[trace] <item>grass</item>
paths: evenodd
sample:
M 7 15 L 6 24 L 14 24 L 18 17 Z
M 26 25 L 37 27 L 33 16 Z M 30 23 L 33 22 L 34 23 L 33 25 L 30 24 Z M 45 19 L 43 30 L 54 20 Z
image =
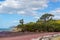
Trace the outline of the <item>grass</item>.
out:
M 50 40 L 60 40 L 60 36 L 56 37 L 55 37 Z
M 60 24 L 60 20 L 56 20 L 56 23 Z

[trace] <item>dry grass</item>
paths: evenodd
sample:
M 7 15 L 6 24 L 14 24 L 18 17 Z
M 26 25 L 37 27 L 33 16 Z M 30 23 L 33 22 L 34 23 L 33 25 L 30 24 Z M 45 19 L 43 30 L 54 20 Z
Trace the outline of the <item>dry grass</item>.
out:
M 60 36 L 56 37 L 55 37 L 50 40 L 60 40 Z

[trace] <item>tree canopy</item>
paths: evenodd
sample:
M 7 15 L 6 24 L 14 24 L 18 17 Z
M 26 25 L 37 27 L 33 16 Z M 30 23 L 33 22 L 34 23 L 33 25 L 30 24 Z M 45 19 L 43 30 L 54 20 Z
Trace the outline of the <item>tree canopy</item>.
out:
M 55 20 L 53 19 L 54 15 L 52 14 L 45 13 L 47 14 L 43 14 L 36 22 L 31 22 L 24 24 L 24 20 L 22 19 L 21 18 L 20 22 L 21 23 L 16 26 L 18 29 L 22 29 L 22 32 L 26 31 L 31 32 L 59 32 L 60 30 L 60 24 L 55 21 L 59 21 L 57 20 Z

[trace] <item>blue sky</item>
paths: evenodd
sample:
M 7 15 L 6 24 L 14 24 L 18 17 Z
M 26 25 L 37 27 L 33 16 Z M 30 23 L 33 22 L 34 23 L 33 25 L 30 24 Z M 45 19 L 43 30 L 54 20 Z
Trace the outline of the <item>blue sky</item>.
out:
M 25 23 L 32 22 L 36 22 L 36 21 L 39 17 L 45 13 L 50 13 L 54 15 L 55 15 L 54 18 L 55 19 L 60 19 L 60 0 L 0 0 L 0 28 L 8 28 L 12 26 L 15 26 L 19 24 L 19 20 L 22 19 L 24 19 Z

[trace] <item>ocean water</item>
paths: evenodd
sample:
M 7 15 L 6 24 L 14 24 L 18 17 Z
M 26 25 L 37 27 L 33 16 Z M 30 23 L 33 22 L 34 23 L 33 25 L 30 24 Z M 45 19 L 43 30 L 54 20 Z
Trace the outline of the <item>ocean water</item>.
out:
M 0 32 L 5 31 L 11 31 L 11 29 L 9 28 L 0 28 Z

